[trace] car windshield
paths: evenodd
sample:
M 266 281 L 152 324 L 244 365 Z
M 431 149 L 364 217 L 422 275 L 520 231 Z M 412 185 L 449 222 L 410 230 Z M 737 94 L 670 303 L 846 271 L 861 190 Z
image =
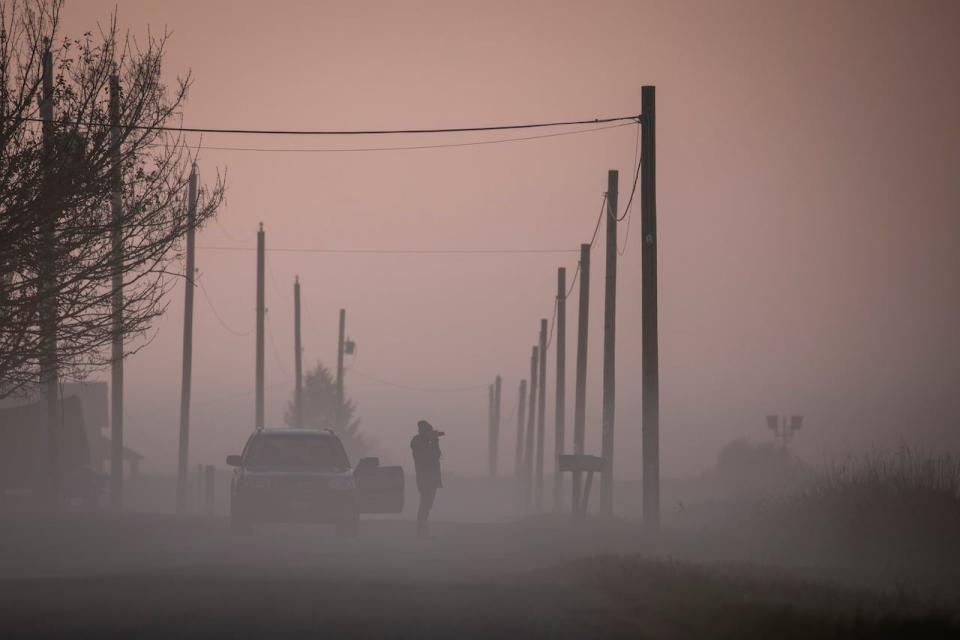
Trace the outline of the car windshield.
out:
M 349 467 L 345 452 L 337 439 L 329 437 L 308 435 L 284 435 L 282 436 L 259 436 L 251 442 L 245 457 L 245 465 L 251 467 L 279 469 L 315 469 L 322 470 L 345 469 Z

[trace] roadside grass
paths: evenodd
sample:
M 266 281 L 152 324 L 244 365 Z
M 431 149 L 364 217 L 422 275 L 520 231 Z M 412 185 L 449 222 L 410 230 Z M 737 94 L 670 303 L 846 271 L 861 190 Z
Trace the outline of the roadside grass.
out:
M 669 560 L 656 561 L 636 556 L 608 556 L 577 560 L 553 571 L 555 580 L 577 580 L 586 588 L 604 594 L 623 614 L 619 620 L 630 620 L 635 629 L 646 631 L 652 638 L 903 638 L 907 637 L 955 638 L 960 631 L 960 623 L 955 614 L 909 600 L 862 591 L 826 586 L 800 580 L 752 566 L 703 567 Z

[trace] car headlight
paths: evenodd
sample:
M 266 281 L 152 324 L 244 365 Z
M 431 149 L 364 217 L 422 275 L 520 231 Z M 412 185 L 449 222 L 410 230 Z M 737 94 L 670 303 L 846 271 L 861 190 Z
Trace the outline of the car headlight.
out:
M 331 479 L 329 485 L 330 489 L 337 491 L 342 491 L 353 490 L 355 487 L 355 483 L 353 477 L 339 477 Z

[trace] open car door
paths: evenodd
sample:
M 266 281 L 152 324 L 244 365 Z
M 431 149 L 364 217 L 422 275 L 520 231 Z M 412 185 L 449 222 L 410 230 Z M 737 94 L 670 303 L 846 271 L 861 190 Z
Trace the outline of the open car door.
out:
M 379 466 L 379 458 L 363 458 L 358 463 L 354 471 L 354 476 L 357 486 L 358 512 L 369 514 L 401 513 L 404 505 L 404 474 L 402 466 Z

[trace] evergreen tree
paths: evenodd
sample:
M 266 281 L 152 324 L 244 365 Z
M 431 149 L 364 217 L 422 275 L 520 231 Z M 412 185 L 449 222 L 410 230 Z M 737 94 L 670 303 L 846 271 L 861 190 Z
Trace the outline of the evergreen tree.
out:
M 344 396 L 344 404 L 342 412 L 343 428 L 336 428 L 337 404 L 336 384 L 332 373 L 322 363 L 318 363 L 315 368 L 305 374 L 303 378 L 302 400 L 303 422 L 301 427 L 311 429 L 332 429 L 340 437 L 352 461 L 355 462 L 369 453 L 373 447 L 360 431 L 360 420 L 354 417 L 357 407 L 355 402 Z M 284 421 L 288 426 L 296 427 L 295 400 L 291 399 L 284 413 Z

